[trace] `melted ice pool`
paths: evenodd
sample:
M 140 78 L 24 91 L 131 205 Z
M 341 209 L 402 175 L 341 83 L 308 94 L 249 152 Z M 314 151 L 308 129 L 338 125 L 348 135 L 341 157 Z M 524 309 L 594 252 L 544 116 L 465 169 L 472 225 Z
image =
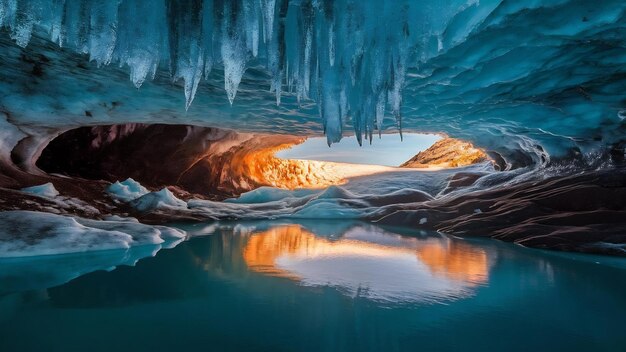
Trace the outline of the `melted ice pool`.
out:
M 583 351 L 622 350 L 626 345 L 626 261 L 622 259 L 544 252 L 488 240 L 461 240 L 428 233 L 414 233 L 351 222 L 201 224 L 182 226 L 194 237 L 177 245 L 142 246 L 126 250 L 27 258 L 0 259 L 0 351 L 66 350 L 77 351 L 241 350 L 250 351 L 319 350 L 451 350 L 554 350 Z

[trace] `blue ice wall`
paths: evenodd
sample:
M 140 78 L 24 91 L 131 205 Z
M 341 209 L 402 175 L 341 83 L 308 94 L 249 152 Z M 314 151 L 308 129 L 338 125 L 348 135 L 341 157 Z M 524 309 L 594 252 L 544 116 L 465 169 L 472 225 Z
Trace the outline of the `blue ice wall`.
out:
M 317 110 L 306 109 L 295 114 L 319 114 L 329 143 L 338 141 L 344 133 L 354 132 L 359 142 L 393 125 L 415 130 L 442 132 L 473 141 L 484 147 L 512 154 L 520 150 L 536 162 L 545 162 L 552 156 L 593 151 L 624 138 L 626 109 L 626 2 L 619 0 L 510 0 L 413 0 L 382 1 L 378 0 L 110 0 L 0 0 L 0 23 L 19 47 L 27 47 L 34 33 L 42 33 L 63 49 L 86 55 L 98 67 L 113 64 L 126 68 L 136 88 L 163 72 L 182 84 L 187 110 L 201 90 L 197 87 L 214 84 L 216 70 L 230 104 L 254 107 L 254 99 L 236 99 L 247 69 L 257 72 L 254 89 L 274 93 L 276 108 L 287 99 L 297 107 L 315 102 Z

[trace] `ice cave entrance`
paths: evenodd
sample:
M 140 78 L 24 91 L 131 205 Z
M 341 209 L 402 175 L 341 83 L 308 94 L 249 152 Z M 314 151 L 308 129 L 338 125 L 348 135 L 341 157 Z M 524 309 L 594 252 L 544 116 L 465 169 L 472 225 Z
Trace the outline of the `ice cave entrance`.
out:
M 283 159 L 310 160 L 358 164 L 364 164 L 397 167 L 413 157 L 418 153 L 427 149 L 444 137 L 436 134 L 404 133 L 402 140 L 397 132 L 373 137 L 374 141 L 370 145 L 369 141 L 365 141 L 361 147 L 354 138 L 343 138 L 340 142 L 332 144 L 329 149 L 326 137 L 313 137 L 300 144 L 276 153 L 276 157 Z

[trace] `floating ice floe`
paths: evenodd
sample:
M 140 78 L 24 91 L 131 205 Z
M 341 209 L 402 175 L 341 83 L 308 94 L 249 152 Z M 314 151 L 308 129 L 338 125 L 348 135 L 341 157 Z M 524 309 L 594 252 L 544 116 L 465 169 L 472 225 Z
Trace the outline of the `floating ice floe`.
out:
M 187 236 L 184 232 L 176 229 L 160 226 L 150 226 L 131 221 L 107 221 L 91 220 L 47 213 L 28 211 L 7 211 L 0 213 L 0 257 L 14 257 L 33 256 L 115 249 L 126 249 L 133 246 L 151 244 L 160 244 L 168 240 L 179 240 Z

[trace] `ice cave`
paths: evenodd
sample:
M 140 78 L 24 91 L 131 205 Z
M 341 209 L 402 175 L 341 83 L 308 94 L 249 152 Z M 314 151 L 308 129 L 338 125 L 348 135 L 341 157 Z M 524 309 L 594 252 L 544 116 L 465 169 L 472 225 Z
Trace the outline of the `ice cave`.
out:
M 626 347 L 626 89 L 626 1 L 617 0 L 0 0 L 0 351 L 163 351 L 205 348 L 218 351 L 460 351 L 551 351 L 623 351 Z

